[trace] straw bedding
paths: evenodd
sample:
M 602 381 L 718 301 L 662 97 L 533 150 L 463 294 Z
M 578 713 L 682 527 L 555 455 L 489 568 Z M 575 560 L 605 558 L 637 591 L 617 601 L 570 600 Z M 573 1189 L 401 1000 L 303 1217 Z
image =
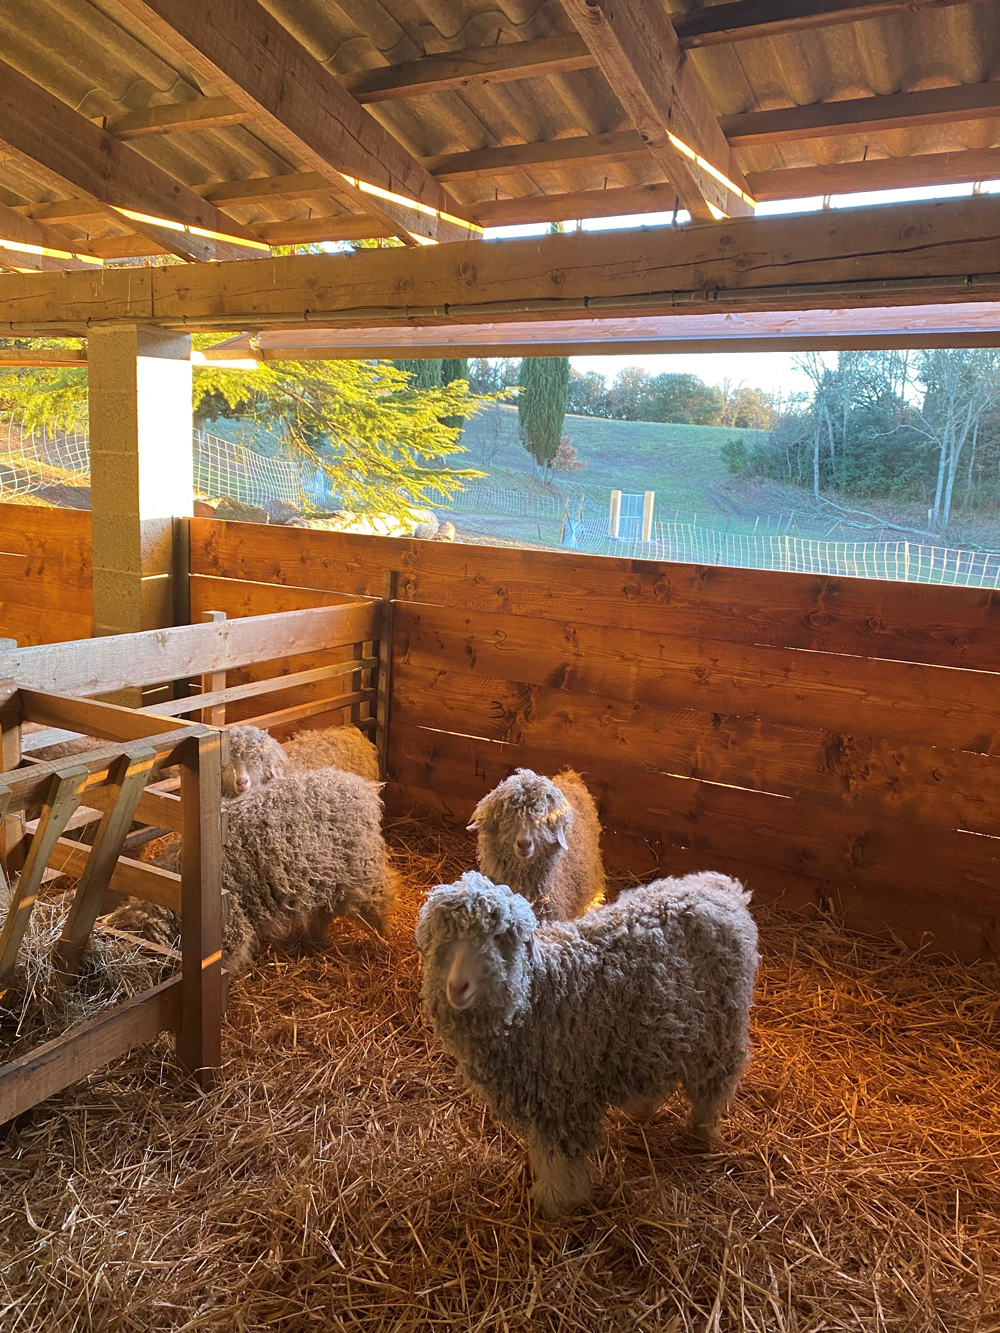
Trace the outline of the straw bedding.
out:
M 0 1327 L 7 1333 L 156 1330 L 515 1330 L 810 1333 L 848 1329 L 981 1333 L 1000 1328 L 1000 1061 L 1000 994 L 992 967 L 942 966 L 848 936 L 827 919 L 809 922 L 759 907 L 764 956 L 755 1015 L 756 1054 L 718 1152 L 700 1155 L 681 1133 L 680 1106 L 671 1105 L 645 1129 L 611 1117 L 594 1212 L 553 1224 L 531 1216 L 523 1151 L 461 1086 L 419 1016 L 412 922 L 422 891 L 468 867 L 470 843 L 401 824 L 392 842 L 407 887 L 387 947 L 338 922 L 322 956 L 266 956 L 234 985 L 227 1030 L 228 1067 L 222 1085 L 204 1097 L 179 1084 L 166 1040 L 38 1109 L 0 1145 Z

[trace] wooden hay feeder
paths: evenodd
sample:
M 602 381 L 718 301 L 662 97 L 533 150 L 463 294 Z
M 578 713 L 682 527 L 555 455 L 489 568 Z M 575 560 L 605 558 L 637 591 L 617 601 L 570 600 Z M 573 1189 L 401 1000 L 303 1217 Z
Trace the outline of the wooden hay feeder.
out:
M 347 721 L 373 732 L 384 755 L 385 699 L 379 688 L 379 651 L 389 604 L 372 598 L 336 598 L 342 604 L 228 621 L 222 612 L 209 612 L 205 624 L 0 652 L 0 720 L 3 742 L 0 788 L 0 892 L 9 903 L 0 933 L 0 998 L 10 984 L 36 899 L 47 879 L 66 874 L 78 880 L 52 963 L 69 980 L 78 972 L 93 929 L 122 893 L 167 907 L 181 915 L 181 951 L 167 951 L 178 966 L 166 980 L 0 1067 L 0 1125 L 164 1030 L 176 1034 L 179 1061 L 207 1087 L 221 1064 L 221 1029 L 226 987 L 221 951 L 225 909 L 221 878 L 224 811 L 221 805 L 221 768 L 227 757 L 226 718 L 279 731 L 310 718 L 326 725 Z M 154 832 L 183 835 L 182 871 L 179 876 L 122 854 Z M 112 743 L 51 762 L 32 757 L 35 751 L 82 734 Z M 158 701 L 134 708 L 78 696 L 144 690 Z M 67 836 L 97 822 L 92 845 Z M 177 765 L 181 778 L 163 782 L 164 770 Z M 192 677 L 196 692 L 177 698 L 159 697 L 190 690 Z

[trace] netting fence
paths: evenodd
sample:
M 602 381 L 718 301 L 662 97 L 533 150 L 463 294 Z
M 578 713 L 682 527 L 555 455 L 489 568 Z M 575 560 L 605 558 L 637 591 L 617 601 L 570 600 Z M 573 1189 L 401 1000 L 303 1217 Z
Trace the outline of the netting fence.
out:
M 197 428 L 193 436 L 194 484 L 197 493 L 213 498 L 229 495 L 243 503 L 263 507 L 270 500 L 281 499 L 301 507 L 306 496 L 318 500 L 325 492 L 322 474 L 306 469 L 288 457 L 264 455 L 239 442 L 234 442 Z M 87 487 L 90 479 L 89 439 L 86 432 L 69 433 L 56 430 L 25 431 L 20 424 L 9 420 L 0 426 L 0 501 L 8 501 L 19 495 L 37 493 L 56 485 Z

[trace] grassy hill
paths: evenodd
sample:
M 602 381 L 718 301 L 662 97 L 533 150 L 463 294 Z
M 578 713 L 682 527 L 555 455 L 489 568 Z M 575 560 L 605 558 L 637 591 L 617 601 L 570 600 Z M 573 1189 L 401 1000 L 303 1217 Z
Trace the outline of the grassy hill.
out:
M 569 436 L 587 468 L 575 474 L 557 474 L 553 482 L 562 493 L 577 495 L 581 491 L 604 504 L 611 489 L 638 492 L 653 489 L 663 510 L 673 509 L 685 512 L 728 512 L 717 489 L 730 476 L 721 455 L 722 445 L 749 432 L 726 428 L 623 421 L 567 416 L 563 433 Z M 470 421 L 461 439 L 470 452 L 469 462 L 490 474 L 481 484 L 506 489 L 541 488 L 532 472 L 532 461 L 517 439 L 517 411 L 513 406 L 496 406 Z

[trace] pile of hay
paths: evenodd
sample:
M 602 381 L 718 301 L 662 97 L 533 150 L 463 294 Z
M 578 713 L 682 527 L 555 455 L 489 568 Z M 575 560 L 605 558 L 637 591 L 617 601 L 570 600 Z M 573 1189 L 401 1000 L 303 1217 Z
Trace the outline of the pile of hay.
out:
M 681 1107 L 672 1104 L 645 1130 L 612 1116 L 595 1210 L 564 1222 L 542 1222 L 529 1211 L 524 1151 L 459 1083 L 419 1016 L 412 922 L 423 890 L 468 866 L 470 843 L 402 826 L 393 840 L 406 887 L 388 947 L 340 923 L 322 957 L 267 956 L 232 988 L 225 1081 L 206 1097 L 178 1084 L 166 1042 L 44 1106 L 10 1134 L 0 1151 L 0 1327 L 7 1333 L 157 1330 L 452 1330 L 608 1333 L 612 1330 L 797 1333 L 855 1329 L 985 1333 L 1000 1322 L 1000 1060 L 1000 993 L 994 968 L 943 966 L 849 937 L 832 924 L 759 909 L 764 955 L 755 1020 L 756 1055 L 718 1153 L 698 1156 L 681 1132 Z
M 0 998 L 0 1064 L 16 1058 L 75 1025 L 154 986 L 173 970 L 173 964 L 119 938 L 94 933 L 79 976 L 69 980 L 53 965 L 53 955 L 71 904 L 71 891 L 36 900 L 19 952 L 17 968 L 8 989 Z M 0 923 L 6 914 L 7 896 L 0 893 Z

